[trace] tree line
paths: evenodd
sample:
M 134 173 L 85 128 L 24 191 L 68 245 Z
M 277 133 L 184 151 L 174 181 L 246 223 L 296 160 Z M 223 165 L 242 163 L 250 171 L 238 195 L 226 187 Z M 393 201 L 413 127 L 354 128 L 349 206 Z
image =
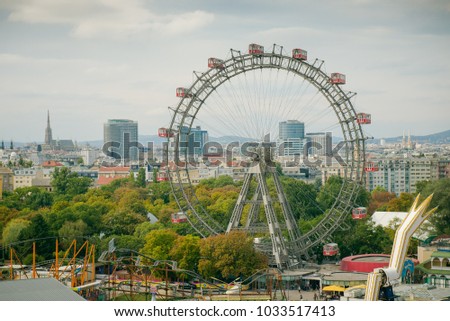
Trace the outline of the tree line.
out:
M 179 211 L 167 182 L 146 183 L 142 175 L 116 180 L 105 186 L 92 188 L 92 179 L 81 177 L 64 167 L 57 168 L 53 174 L 51 192 L 34 187 L 19 188 L 11 192 L 4 192 L 0 207 L 0 231 L 3 260 L 8 260 L 7 250 L 11 245 L 23 260 L 23 264 L 31 264 L 31 240 L 35 241 L 39 261 L 55 259 L 55 238 L 60 239 L 61 249 L 68 247 L 74 238 L 80 241 L 87 239 L 95 245 L 98 253 L 107 249 L 109 240 L 115 238 L 116 247 L 131 249 L 156 259 L 168 259 L 177 261 L 180 268 L 196 271 L 206 277 L 217 277 L 223 279 L 232 279 L 239 276 L 247 276 L 267 265 L 268 258 L 254 249 L 252 237 L 242 232 L 238 232 L 201 239 L 188 223 L 175 224 L 171 223 L 171 214 Z M 312 184 L 282 176 L 282 181 L 294 215 L 302 232 L 306 232 L 317 224 L 333 204 L 342 182 L 340 177 L 331 177 L 323 186 L 318 180 Z M 366 253 L 389 253 L 396 222 L 388 228 L 374 226 L 369 219 L 353 222 L 350 212 L 347 220 L 353 232 L 337 231 L 334 235 L 334 241 L 340 245 L 342 256 Z M 201 205 L 221 224 L 226 226 L 243 182 L 234 182 L 231 177 L 222 176 L 215 179 L 202 180 L 194 189 Z M 418 189 L 424 197 L 434 192 L 432 206 L 439 206 L 439 211 L 430 221 L 435 234 L 450 234 L 450 178 L 436 181 L 418 183 Z M 369 217 L 375 210 L 408 211 L 415 196 L 407 193 L 397 196 L 382 189 L 377 189 L 370 193 L 362 189 L 357 198 L 358 205 L 368 207 Z M 151 223 L 148 218 L 149 212 L 158 218 L 158 223 Z M 316 260 L 321 260 L 321 248 L 316 248 Z M 275 194 L 275 185 L 269 180 L 269 189 Z M 280 208 L 275 209 L 280 214 Z

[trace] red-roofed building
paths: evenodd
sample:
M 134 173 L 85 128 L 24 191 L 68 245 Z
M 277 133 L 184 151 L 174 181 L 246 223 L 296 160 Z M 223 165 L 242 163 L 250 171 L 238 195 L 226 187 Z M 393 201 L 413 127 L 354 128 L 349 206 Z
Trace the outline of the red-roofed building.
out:
M 48 168 L 61 167 L 65 166 L 61 163 L 56 161 L 50 160 L 49 161 L 45 161 L 40 165 L 44 168 Z
M 130 169 L 130 167 L 100 167 L 98 174 L 98 176 L 97 185 L 102 186 L 102 185 L 106 185 L 117 179 L 125 178 L 129 177 Z

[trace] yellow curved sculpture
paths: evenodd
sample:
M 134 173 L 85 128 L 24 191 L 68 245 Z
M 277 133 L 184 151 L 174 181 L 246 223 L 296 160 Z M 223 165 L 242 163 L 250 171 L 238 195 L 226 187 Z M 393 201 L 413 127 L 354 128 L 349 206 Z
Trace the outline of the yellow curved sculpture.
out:
M 378 301 L 382 290 L 389 301 L 390 298 L 389 291 L 392 295 L 392 285 L 396 284 L 400 282 L 401 274 L 407 251 L 410 239 L 420 225 L 433 213 L 438 209 L 434 208 L 429 211 L 427 211 L 433 196 L 433 194 L 428 197 L 418 206 L 420 195 L 420 193 L 416 198 L 411 208 L 399 227 L 397 228 L 394 240 L 388 268 L 378 268 L 368 275 L 367 285 L 365 299 L 367 301 Z

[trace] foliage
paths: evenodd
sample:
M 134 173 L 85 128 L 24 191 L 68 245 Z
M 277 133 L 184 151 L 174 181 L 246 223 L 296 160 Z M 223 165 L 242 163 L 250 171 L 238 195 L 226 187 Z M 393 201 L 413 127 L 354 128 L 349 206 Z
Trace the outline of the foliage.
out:
M 250 275 L 254 271 L 267 266 L 267 258 L 253 248 L 253 239 L 240 231 L 203 239 L 190 234 L 194 231 L 188 223 L 172 224 L 170 218 L 172 213 L 180 211 L 171 193 L 171 188 L 168 182 L 151 183 L 146 185 L 139 181 L 139 174 L 133 182 L 128 178 L 115 180 L 108 185 L 97 188 L 90 188 L 90 181 L 80 177 L 64 168 L 58 168 L 53 178 L 54 191 L 50 192 L 36 188 L 19 188 L 12 192 L 5 192 L 0 207 L 0 226 L 3 245 L 15 242 L 21 242 L 17 248 L 23 260 L 31 253 L 31 243 L 27 239 L 37 239 L 37 254 L 46 259 L 53 257 L 54 237 L 59 236 L 64 248 L 64 240 L 87 238 L 96 241 L 98 251 L 107 249 L 109 240 L 116 238 L 116 247 L 132 249 L 157 259 L 176 260 L 179 267 L 196 271 L 206 277 L 211 276 L 232 280 L 237 277 Z M 310 184 L 287 177 L 280 177 L 291 207 L 302 233 L 309 231 L 320 222 L 333 204 L 342 184 L 342 179 L 333 175 L 322 187 L 320 180 Z M 333 241 L 339 244 L 342 256 L 365 253 L 389 253 L 395 230 L 395 223 L 384 229 L 374 225 L 367 220 L 353 221 L 349 212 L 347 222 L 351 227 L 350 231 L 337 231 L 333 236 Z M 230 176 L 222 176 L 216 179 L 203 180 L 193 188 L 201 205 L 223 226 L 227 224 L 240 190 L 241 182 L 234 182 Z M 421 182 L 416 185 L 424 197 L 434 192 L 432 206 L 439 206 L 439 210 L 430 220 L 437 232 L 450 234 L 450 179 L 431 182 Z M 379 188 L 370 194 L 363 189 L 356 198 L 359 206 L 368 206 L 369 214 L 376 210 L 408 211 L 414 197 L 410 194 L 403 194 L 398 197 Z M 155 224 L 150 223 L 146 216 L 149 211 L 160 220 Z M 277 198 L 273 181 L 269 180 L 268 185 L 272 197 Z M 244 208 L 243 221 L 248 210 L 248 205 Z M 279 203 L 273 206 L 279 215 Z M 316 247 L 317 257 L 320 257 L 320 247 Z M 255 190 L 256 184 L 252 181 L 251 190 Z
M 247 277 L 260 269 L 267 267 L 267 258 L 261 253 L 256 250 L 253 244 L 253 239 L 243 232 L 237 231 L 233 231 L 228 234 L 223 234 L 206 238 L 200 241 L 200 254 L 201 256 L 198 267 L 200 273 L 205 276 L 210 277 L 215 277 L 229 280 L 233 280 L 239 277 Z
M 221 187 L 228 186 L 228 185 L 237 186 L 237 183 L 235 183 L 232 177 L 227 175 L 223 175 L 216 178 L 204 179 L 200 181 L 199 186 L 204 186 L 210 189 Z
M 415 198 L 412 194 L 408 193 L 401 193 L 399 197 L 398 198 L 394 198 L 389 201 L 387 205 L 387 211 L 398 212 L 408 212 L 411 207 Z
M 80 219 L 74 222 L 70 221 L 66 221 L 58 231 L 58 235 L 61 239 L 65 241 L 61 242 L 63 246 L 69 246 L 72 241 L 72 240 L 76 239 L 77 241 L 81 241 L 82 237 L 86 235 L 88 230 L 88 225 L 82 220 Z
M 3 230 L 2 237 L 2 241 L 4 245 L 7 245 L 15 242 L 19 240 L 19 236 L 22 230 L 26 229 L 31 223 L 29 220 L 22 219 L 18 218 L 19 219 L 13 219 L 7 223 Z
M 128 249 L 134 251 L 139 252 L 144 245 L 145 244 L 145 240 L 134 235 L 112 235 L 101 239 L 100 243 L 98 247 L 102 251 L 108 250 L 108 245 L 112 238 L 114 242 L 116 249 Z
M 104 229 L 103 230 L 108 236 L 113 234 L 117 235 L 121 235 L 125 234 L 130 235 L 134 233 L 135 228 L 138 224 L 143 223 L 147 219 L 141 215 L 131 211 L 115 209 L 102 216 L 102 221 Z
M 388 192 L 386 191 L 382 188 L 377 187 L 376 189 L 372 191 L 371 195 L 371 199 L 368 208 L 368 214 L 372 214 L 376 211 L 386 211 L 387 209 L 388 203 L 392 200 L 396 198 L 396 197 L 395 193 Z
M 328 209 L 332 207 L 338 196 L 343 183 L 343 179 L 339 176 L 331 176 L 326 182 L 322 188 L 319 192 L 317 196 L 317 201 L 322 209 Z
M 301 218 L 305 220 L 312 219 L 323 213 L 321 209 L 317 204 L 316 199 L 318 195 L 318 191 L 315 185 L 306 183 L 304 181 L 287 178 L 282 180 L 283 185 L 286 192 L 286 196 L 292 210 L 294 216 L 297 220 Z
M 23 245 L 17 246 L 22 254 L 25 252 L 32 246 L 30 242 L 24 242 L 33 240 L 36 244 L 36 248 L 40 250 L 38 253 L 47 259 L 51 259 L 53 257 L 54 245 L 54 236 L 47 223 L 41 214 L 37 214 L 32 217 L 28 226 L 20 231 L 19 237 L 19 241 L 24 241 Z
M 144 169 L 143 167 L 139 169 L 138 174 L 136 178 L 136 185 L 139 187 L 144 188 L 146 185 L 146 174 L 145 167 Z
M 154 259 L 161 260 L 170 260 L 170 251 L 173 247 L 178 236 L 174 231 L 167 229 L 162 230 L 154 230 L 147 234 L 145 238 L 145 244 L 142 250 L 142 253 Z
M 198 263 L 200 259 L 200 238 L 197 236 L 189 235 L 184 236 L 180 236 L 176 239 L 172 248 L 169 253 L 171 259 L 177 261 L 179 268 L 193 271 L 197 271 Z
M 60 168 L 56 167 L 52 175 L 51 183 L 55 194 L 62 198 L 66 199 L 70 199 L 76 195 L 83 194 L 87 192 L 89 187 L 92 183 L 92 179 L 85 177 L 79 177 L 77 173 L 71 172 L 69 168 L 65 167 Z
M 389 254 L 391 250 L 392 242 L 391 238 L 385 232 L 381 226 L 375 226 L 373 222 L 366 220 L 361 220 L 354 223 L 351 229 L 351 233 L 348 231 L 343 231 L 337 232 L 334 238 L 334 241 L 339 244 L 341 257 L 360 254 L 381 253 Z
M 434 225 L 437 234 L 450 234 L 450 178 L 448 178 L 435 181 L 424 182 L 420 185 L 418 184 L 418 190 L 424 198 L 433 193 L 433 198 L 431 202 L 430 209 L 434 207 L 438 207 L 437 212 L 433 214 L 430 218 L 431 223 Z

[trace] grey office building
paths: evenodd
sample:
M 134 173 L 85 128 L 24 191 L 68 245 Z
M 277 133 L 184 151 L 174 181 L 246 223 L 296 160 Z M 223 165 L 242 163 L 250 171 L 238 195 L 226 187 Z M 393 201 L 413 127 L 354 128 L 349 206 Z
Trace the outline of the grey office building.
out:
M 132 120 L 118 119 L 112 119 L 104 124 L 104 151 L 109 156 L 114 157 L 118 161 L 124 165 L 126 165 L 134 161 L 138 161 L 139 152 L 138 149 L 138 123 Z
M 332 151 L 332 132 L 317 132 L 315 133 L 306 133 L 306 137 L 309 144 L 308 149 L 308 155 L 316 157 L 327 156 L 331 155 Z
M 303 152 L 303 148 L 305 141 L 305 127 L 304 123 L 297 120 L 288 120 L 279 123 L 279 136 L 278 143 L 280 147 L 280 156 L 284 156 L 301 155 Z

